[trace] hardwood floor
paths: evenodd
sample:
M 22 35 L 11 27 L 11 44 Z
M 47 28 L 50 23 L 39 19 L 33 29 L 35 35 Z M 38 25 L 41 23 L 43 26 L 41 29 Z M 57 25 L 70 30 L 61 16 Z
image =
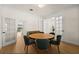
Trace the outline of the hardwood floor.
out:
M 24 50 L 24 45 L 25 47 L 24 43 L 23 38 L 21 34 L 22 33 L 17 33 L 17 38 L 16 43 L 13 44 L 2 48 L 1 50 L 0 48 L 0 53 L 3 54 L 16 54 L 14 53 L 19 54 L 27 54 L 27 47 L 25 51 Z M 33 46 L 35 45 L 30 45 L 28 48 L 28 54 L 58 54 L 56 46 L 51 45 L 53 46 L 49 46 L 48 50 L 40 50 L 35 47 Z M 70 44 L 62 42 L 61 41 L 60 48 L 60 53 L 63 54 L 78 54 L 79 52 L 79 46 L 77 46 Z

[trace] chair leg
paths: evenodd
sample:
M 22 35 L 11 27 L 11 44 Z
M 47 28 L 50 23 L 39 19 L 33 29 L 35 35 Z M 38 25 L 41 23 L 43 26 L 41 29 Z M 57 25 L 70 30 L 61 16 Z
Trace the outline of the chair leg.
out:
M 24 48 L 25 51 L 26 47 L 26 45 Z
M 51 47 L 51 44 L 49 44 L 49 47 Z
M 24 52 L 26 49 L 26 45 L 24 48 Z M 27 47 L 27 54 L 28 52 L 28 45 Z
M 60 53 L 59 45 L 57 45 L 58 53 Z
M 27 47 L 27 55 L 28 53 L 28 45 Z

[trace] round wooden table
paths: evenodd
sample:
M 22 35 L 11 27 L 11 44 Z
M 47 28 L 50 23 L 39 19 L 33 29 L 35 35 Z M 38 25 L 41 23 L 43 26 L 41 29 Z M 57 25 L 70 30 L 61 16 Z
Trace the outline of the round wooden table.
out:
M 51 34 L 39 33 L 35 33 L 28 36 L 33 39 L 51 39 L 55 36 Z

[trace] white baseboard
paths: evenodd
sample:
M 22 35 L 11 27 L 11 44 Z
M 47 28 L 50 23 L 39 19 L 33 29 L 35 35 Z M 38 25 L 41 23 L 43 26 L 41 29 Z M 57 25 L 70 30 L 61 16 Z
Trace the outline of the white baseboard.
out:
M 79 46 L 79 43 L 76 43 L 71 41 L 65 40 L 61 40 L 64 42 L 75 45 Z

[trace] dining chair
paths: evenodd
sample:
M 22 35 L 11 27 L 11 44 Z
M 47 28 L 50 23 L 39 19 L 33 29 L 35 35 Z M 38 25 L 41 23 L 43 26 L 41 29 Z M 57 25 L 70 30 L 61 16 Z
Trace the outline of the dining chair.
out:
M 46 50 L 47 52 L 49 44 L 49 40 L 47 39 L 37 39 L 36 41 L 36 45 L 38 49 L 42 50 Z
M 35 43 L 35 41 L 34 40 L 30 40 L 25 34 L 24 37 L 24 42 L 25 44 L 24 51 L 27 45 L 27 54 L 28 52 L 28 46 Z
M 57 46 L 58 52 L 59 53 L 60 53 L 59 44 L 60 46 L 61 39 L 61 35 L 57 35 L 57 39 L 55 40 L 50 40 L 50 44 L 55 45 Z

